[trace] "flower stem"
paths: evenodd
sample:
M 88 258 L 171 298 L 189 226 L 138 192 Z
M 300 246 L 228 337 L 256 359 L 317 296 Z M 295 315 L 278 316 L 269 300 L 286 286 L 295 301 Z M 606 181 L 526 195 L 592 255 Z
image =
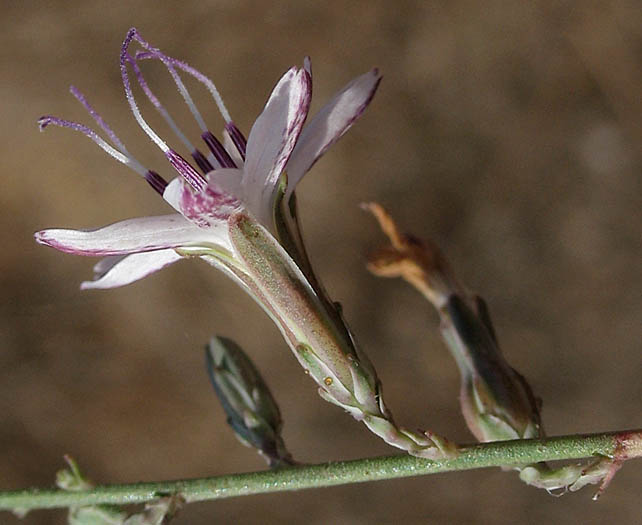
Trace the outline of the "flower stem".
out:
M 559 436 L 540 440 L 520 440 L 495 442 L 463 446 L 457 458 L 433 461 L 406 455 L 400 455 L 291 467 L 281 469 L 196 479 L 98 486 L 88 490 L 75 492 L 53 489 L 30 489 L 0 492 L 0 509 L 22 512 L 33 509 L 106 504 L 130 504 L 152 501 L 168 495 L 179 494 L 188 502 L 321 487 L 432 474 L 451 471 L 504 466 L 508 467 L 545 461 L 578 459 L 593 456 L 606 456 L 622 461 L 642 456 L 642 430 L 584 435 Z

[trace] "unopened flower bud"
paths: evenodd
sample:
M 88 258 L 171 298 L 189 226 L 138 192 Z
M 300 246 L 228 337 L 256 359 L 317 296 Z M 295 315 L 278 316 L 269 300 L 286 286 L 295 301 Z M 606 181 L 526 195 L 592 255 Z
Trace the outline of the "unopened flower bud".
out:
M 68 466 L 68 469 L 62 469 L 56 473 L 56 485 L 61 489 L 69 491 L 82 491 L 91 489 L 93 485 L 81 472 L 77 463 L 70 455 L 65 455 L 64 459 Z
M 449 298 L 445 308 L 441 315 L 441 330 L 457 362 L 461 376 L 460 404 L 468 427 L 479 441 L 490 441 L 535 438 L 541 436 L 541 428 L 537 403 L 526 380 L 507 363 L 499 349 L 496 341 L 488 327 L 462 297 L 453 293 Z
M 436 308 L 440 316 L 442 334 L 460 371 L 461 379 L 460 405 L 468 427 L 478 440 L 482 442 L 544 437 L 539 411 L 540 401 L 535 398 L 525 378 L 512 368 L 501 353 L 486 304 L 480 297 L 470 294 L 458 281 L 444 257 L 436 246 L 402 233 L 386 210 L 375 202 L 362 205 L 375 216 L 381 228 L 391 241 L 391 245 L 374 253 L 367 266 L 374 274 L 386 277 L 401 277 L 417 288 Z M 576 491 L 589 484 L 601 484 L 594 500 L 603 493 L 624 461 L 642 455 L 642 435 L 638 432 L 625 432 L 614 437 L 614 454 L 584 463 L 574 463 L 554 469 L 544 462 L 516 466 L 521 480 L 530 485 L 549 491 Z
M 90 506 L 75 506 L 69 508 L 68 521 L 69 525 L 105 525 L 114 524 L 119 525 L 124 524 L 128 514 L 115 505 L 92 505 Z M 82 474 L 78 465 L 74 459 L 67 454 L 63 457 L 69 468 L 58 471 L 56 475 L 56 485 L 63 490 L 75 492 L 90 490 L 95 485 Z
M 484 442 L 489 441 L 539 437 L 541 433 L 538 405 L 526 380 L 509 365 L 500 351 L 485 303 L 479 297 L 469 294 L 458 281 L 445 258 L 434 243 L 423 242 L 400 232 L 392 217 L 377 203 L 368 203 L 363 207 L 373 213 L 392 245 L 381 249 L 371 257 L 368 267 L 374 274 L 386 277 L 402 277 L 420 291 L 436 307 L 441 319 L 441 331 L 458 366 L 461 377 L 460 405 L 468 427 L 478 440 Z
M 281 436 L 282 422 L 279 408 L 269 389 L 253 363 L 238 345 L 229 339 L 221 337 L 214 337 L 207 346 L 206 351 L 207 369 L 211 382 L 227 416 L 227 421 L 241 442 L 248 446 L 256 448 L 271 467 L 294 464 Z

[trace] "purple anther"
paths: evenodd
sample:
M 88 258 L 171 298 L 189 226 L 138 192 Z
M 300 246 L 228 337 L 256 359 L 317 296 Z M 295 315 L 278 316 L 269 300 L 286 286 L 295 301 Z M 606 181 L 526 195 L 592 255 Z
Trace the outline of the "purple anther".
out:
M 247 142 L 244 136 L 241 132 L 232 121 L 226 122 L 225 128 L 229 134 L 239 153 L 243 160 L 245 160 Z
M 235 163 L 218 139 L 210 132 L 206 131 L 201 136 L 218 162 L 225 168 L 235 168 L 237 167 Z
M 44 131 L 45 128 L 52 122 L 55 117 L 47 116 L 42 116 L 37 121 L 39 128 L 40 131 Z
M 171 164 L 190 186 L 191 186 L 200 193 L 207 185 L 206 180 L 181 156 L 170 148 L 165 154 Z
M 95 141 L 102 140 L 92 129 L 82 124 L 75 122 L 48 115 L 39 118 L 37 121 L 41 132 L 50 124 L 65 128 L 69 128 L 80 132 Z
M 159 174 L 152 170 L 148 170 L 144 176 L 146 180 L 152 188 L 162 196 L 168 184 Z
M 198 150 L 196 148 L 191 155 L 202 171 L 205 174 L 213 170 L 214 168 L 207 158 Z
M 127 51 L 132 41 L 139 32 L 135 28 L 130 28 L 125 38 L 121 47 L 120 64 L 122 70 L 125 64 L 126 60 Z

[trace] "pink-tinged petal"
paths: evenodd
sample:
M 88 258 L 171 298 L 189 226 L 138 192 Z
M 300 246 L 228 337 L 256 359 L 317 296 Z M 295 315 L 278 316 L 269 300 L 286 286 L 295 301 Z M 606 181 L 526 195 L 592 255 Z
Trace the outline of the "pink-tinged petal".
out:
M 304 68 L 310 77 L 310 79 L 312 79 L 312 75 L 311 60 L 309 56 L 305 56 L 304 59 Z
M 243 172 L 241 169 L 231 168 L 221 168 L 212 171 L 207 174 L 208 186 L 212 191 L 225 193 L 234 198 L 240 202 L 242 199 L 242 184 Z
M 381 80 L 381 76 L 376 68 L 369 72 L 356 78 L 349 83 L 340 91 L 317 113 L 303 130 L 287 164 L 288 183 L 287 198 L 304 175 L 325 152 L 328 148 L 342 136 L 362 114 L 372 99 Z
M 226 191 L 220 186 L 214 183 L 209 183 L 202 191 L 195 191 L 179 178 L 175 178 L 169 183 L 163 195 L 164 199 L 182 215 L 196 226 L 200 228 L 212 231 L 225 230 L 225 223 L 231 214 L 242 209 L 242 203 L 236 196 Z M 210 179 L 211 175 L 219 171 L 227 173 L 236 173 L 236 177 L 240 180 L 242 172 L 234 167 L 219 170 L 215 170 L 206 175 L 206 180 Z
M 81 289 L 103 289 L 120 287 L 137 281 L 183 258 L 171 249 L 139 253 L 122 256 L 114 256 L 101 260 L 94 268 L 96 275 L 95 280 L 81 283 Z
M 243 181 L 244 199 L 250 209 L 260 220 L 264 220 L 266 215 L 271 215 L 271 201 L 273 192 L 301 132 L 309 107 L 311 92 L 311 78 L 304 69 L 292 68 L 283 76 L 274 89 L 263 111 L 254 124 L 249 135 Z
M 229 243 L 224 229 L 220 232 L 199 228 L 178 214 L 164 216 L 148 217 L 127 220 L 94 230 L 82 230 L 52 229 L 40 231 L 35 234 L 36 241 L 64 252 L 80 255 L 96 256 L 119 255 L 179 247 L 217 244 L 227 247 Z

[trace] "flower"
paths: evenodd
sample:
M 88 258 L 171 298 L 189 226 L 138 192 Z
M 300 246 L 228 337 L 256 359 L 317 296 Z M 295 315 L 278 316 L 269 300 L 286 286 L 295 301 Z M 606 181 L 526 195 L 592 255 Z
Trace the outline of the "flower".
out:
M 311 274 L 296 222 L 294 190 L 299 181 L 325 151 L 344 134 L 361 115 L 374 95 L 381 78 L 376 69 L 356 78 L 335 95 L 304 128 L 310 102 L 312 77 L 309 58 L 302 68 L 293 67 L 284 74 L 272 92 L 263 111 L 253 125 L 247 141 L 231 119 L 213 83 L 186 63 L 167 56 L 147 43 L 135 29 L 130 29 L 123 44 L 120 61 L 126 96 L 137 122 L 163 152 L 179 176 L 168 183 L 156 172 L 145 168 L 133 157 L 111 129 L 73 85 L 70 91 L 86 108 L 114 145 L 110 145 L 92 130 L 80 124 L 49 116 L 42 117 L 39 122 L 42 129 L 51 124 L 81 131 L 108 153 L 141 175 L 178 213 L 163 216 L 132 219 L 90 231 L 53 229 L 36 232 L 35 237 L 38 242 L 72 254 L 108 257 L 95 266 L 96 280 L 82 283 L 81 288 L 110 288 L 129 284 L 179 260 L 184 256 L 202 252 L 215 253 L 227 262 L 234 258 L 227 227 L 228 221 L 234 214 L 243 213 L 253 217 L 286 246 L 291 255 Z M 202 130 L 202 136 L 210 151 L 207 157 L 191 144 L 149 88 L 137 63 L 146 59 L 160 60 L 168 69 Z M 136 103 L 130 84 L 128 66 L 132 68 L 142 89 L 184 144 L 188 146 L 201 171 L 197 170 L 165 142 L 144 120 Z M 212 94 L 225 121 L 223 144 L 209 131 L 181 79 L 178 70 L 185 72 L 205 84 Z M 129 52 L 130 43 L 135 40 L 144 48 L 133 57 Z
M 96 280 L 83 283 L 81 288 L 110 288 L 129 284 L 185 257 L 199 257 L 225 273 L 249 293 L 274 321 L 300 363 L 319 387 L 322 398 L 345 409 L 388 443 L 418 456 L 434 458 L 455 455 L 454 445 L 431 433 L 419 435 L 396 426 L 383 401 L 380 381 L 369 359 L 358 349 L 336 305 L 327 296 L 312 271 L 299 230 L 296 213 L 295 187 L 312 165 L 351 127 L 369 104 L 382 78 L 376 69 L 358 77 L 337 93 L 304 128 L 310 103 L 312 75 L 309 58 L 302 68 L 293 67 L 281 77 L 246 139 L 232 121 L 213 82 L 189 65 L 166 55 L 143 40 L 136 29 L 128 31 L 119 60 L 127 100 L 137 122 L 180 175 L 168 183 L 159 174 L 142 166 L 75 87 L 70 89 L 110 139 L 112 146 L 86 126 L 48 115 L 39 119 L 41 129 L 52 124 L 81 131 L 109 154 L 141 175 L 179 213 L 127 220 L 92 231 L 53 229 L 36 232 L 37 242 L 77 255 L 108 256 L 96 265 Z M 192 145 L 146 83 L 138 63 L 151 58 L 164 63 L 202 131 L 202 137 L 211 153 L 205 155 Z M 131 89 L 128 67 L 132 69 L 141 89 L 189 151 L 200 172 L 165 142 L 143 119 Z M 209 89 L 226 123 L 222 143 L 208 129 L 181 78 L 179 70 L 196 78 Z M 144 48 L 132 56 L 128 50 L 133 40 Z

